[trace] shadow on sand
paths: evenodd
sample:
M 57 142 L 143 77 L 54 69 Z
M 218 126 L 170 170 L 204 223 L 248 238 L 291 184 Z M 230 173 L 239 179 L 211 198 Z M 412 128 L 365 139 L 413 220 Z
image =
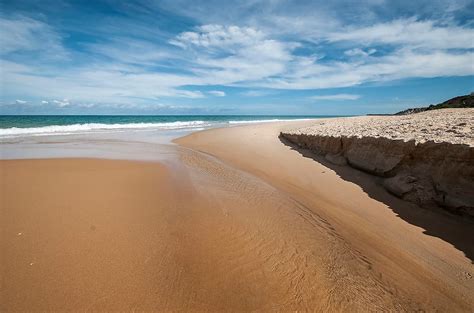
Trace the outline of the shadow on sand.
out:
M 463 252 L 467 258 L 474 264 L 474 221 L 469 219 L 454 215 L 446 211 L 440 209 L 436 210 L 426 209 L 398 198 L 387 192 L 381 185 L 381 178 L 372 175 L 350 167 L 335 165 L 329 162 L 323 157 L 312 152 L 310 150 L 301 148 L 285 139 L 280 137 L 280 141 L 294 150 L 298 152 L 304 157 L 312 159 L 329 168 L 335 171 L 338 176 L 345 180 L 356 184 L 373 199 L 385 203 L 398 217 L 411 224 L 420 227 L 424 229 L 423 233 L 427 235 L 439 238 L 451 244 L 459 250 Z

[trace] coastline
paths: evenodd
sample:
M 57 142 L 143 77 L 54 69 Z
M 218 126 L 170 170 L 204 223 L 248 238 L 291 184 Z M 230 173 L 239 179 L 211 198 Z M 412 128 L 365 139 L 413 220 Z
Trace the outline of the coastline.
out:
M 311 121 L 260 124 L 205 130 L 175 140 L 177 163 L 86 159 L 63 159 L 0 161 L 3 176 L 9 183 L 2 186 L 3 238 L 1 251 L 7 251 L 2 267 L 2 310 L 17 311 L 31 307 L 47 310 L 194 310 L 198 311 L 305 310 L 445 310 L 469 311 L 473 307 L 472 250 L 469 241 L 473 234 L 472 228 L 456 219 L 425 211 L 387 194 L 368 177 L 349 169 L 337 169 L 304 157 L 279 141 L 278 135 L 282 130 L 310 125 Z M 403 207 L 412 213 L 409 219 L 395 210 Z M 347 179 L 349 174 L 358 178 L 359 185 Z M 427 225 L 416 224 L 421 218 Z
M 0 313 L 129 313 L 303 313 L 435 312 L 474 313 L 474 18 L 474 0 L 370 1 L 279 0 L 209 1 L 176 0 L 76 1 L 0 0 L 0 210 Z

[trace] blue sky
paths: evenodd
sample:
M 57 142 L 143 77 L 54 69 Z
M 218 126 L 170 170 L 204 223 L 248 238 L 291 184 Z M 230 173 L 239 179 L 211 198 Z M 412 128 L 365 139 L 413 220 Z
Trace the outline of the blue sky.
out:
M 265 1 L 245 0 L 234 3 L 227 1 L 144 0 L 140 1 L 1 1 L 0 30 L 1 85 L 0 113 L 7 114 L 344 114 L 389 113 L 412 107 L 438 103 L 452 97 L 474 91 L 474 2 L 461 0 L 399 1 L 373 0 L 365 1 Z

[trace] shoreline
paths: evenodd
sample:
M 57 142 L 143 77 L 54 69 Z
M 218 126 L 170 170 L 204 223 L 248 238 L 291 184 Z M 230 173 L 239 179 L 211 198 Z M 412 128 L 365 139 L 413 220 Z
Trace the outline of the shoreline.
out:
M 408 290 L 417 299 L 430 299 L 427 303 L 434 302 L 444 294 L 453 292 L 452 296 L 464 289 L 466 293 L 464 297 L 472 297 L 472 291 L 466 291 L 474 286 L 472 278 L 472 261 L 474 257 L 474 249 L 468 238 L 474 237 L 474 231 L 470 222 L 455 217 L 426 210 L 392 196 L 369 175 L 347 167 L 334 165 L 314 155 L 305 155 L 283 144 L 278 137 L 279 133 L 296 128 L 302 128 L 312 123 L 296 125 L 281 123 L 277 125 L 245 126 L 238 131 L 229 129 L 220 129 L 198 132 L 176 140 L 175 142 L 214 156 L 235 167 L 252 174 L 270 183 L 330 222 L 343 238 L 363 252 L 371 260 L 378 260 L 370 266 L 380 273 L 398 273 L 388 279 L 393 283 L 398 282 L 399 288 Z M 430 294 L 423 294 L 421 289 L 430 289 Z M 456 271 L 442 264 L 459 267 Z M 238 149 L 227 146 L 229 142 Z M 434 297 L 436 290 L 441 293 Z M 430 286 L 421 287 L 428 282 Z
M 2 185 L 3 238 L 1 251 L 7 251 L 2 266 L 2 310 L 19 311 L 34 307 L 45 310 L 195 310 L 199 311 L 304 310 L 450 310 L 468 311 L 473 307 L 472 248 L 469 242 L 474 230 L 461 221 L 431 212 L 420 211 L 408 203 L 409 218 L 398 210 L 405 207 L 405 202 L 387 194 L 369 178 L 350 169 L 336 169 L 303 156 L 279 141 L 278 134 L 282 130 L 309 125 L 314 121 L 259 124 L 206 130 L 176 139 L 175 163 L 97 159 L 60 158 L 56 159 L 0 161 L 2 174 L 10 184 Z M 360 180 L 355 183 L 347 178 L 351 175 Z

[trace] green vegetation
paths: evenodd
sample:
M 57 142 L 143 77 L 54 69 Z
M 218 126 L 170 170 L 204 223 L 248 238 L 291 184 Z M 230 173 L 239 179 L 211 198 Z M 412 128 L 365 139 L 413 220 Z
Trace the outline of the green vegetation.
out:
M 448 100 L 442 103 L 435 105 L 431 105 L 427 107 L 415 108 L 411 108 L 397 113 L 394 115 L 403 115 L 417 113 L 426 111 L 430 110 L 450 108 L 470 108 L 474 107 L 474 92 L 468 95 L 460 96 Z

